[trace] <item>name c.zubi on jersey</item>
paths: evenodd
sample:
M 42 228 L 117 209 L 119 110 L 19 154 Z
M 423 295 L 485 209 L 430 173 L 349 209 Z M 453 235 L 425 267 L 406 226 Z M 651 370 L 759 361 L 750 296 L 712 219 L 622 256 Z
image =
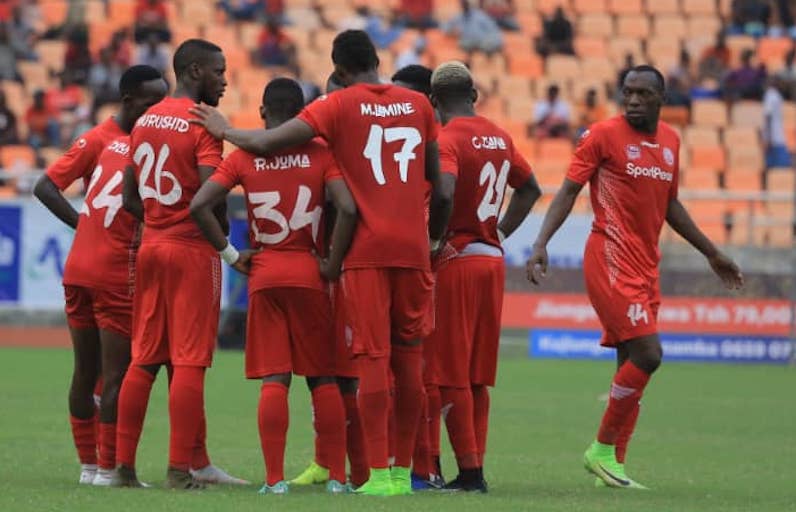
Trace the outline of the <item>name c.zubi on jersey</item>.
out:
M 264 171 L 285 170 L 295 168 L 311 168 L 311 160 L 307 154 L 292 154 L 290 155 L 281 155 L 265 158 L 254 158 L 255 171 Z
M 627 162 L 626 167 L 626 174 L 627 174 L 635 178 L 641 177 L 645 177 L 668 182 L 673 182 L 673 173 L 664 171 L 658 166 L 644 167 L 636 165 L 631 162 Z
M 383 117 L 395 117 L 413 114 L 415 111 L 414 105 L 409 102 L 402 102 L 398 103 L 393 103 L 385 105 L 381 104 L 365 103 L 360 103 L 360 112 L 362 116 Z

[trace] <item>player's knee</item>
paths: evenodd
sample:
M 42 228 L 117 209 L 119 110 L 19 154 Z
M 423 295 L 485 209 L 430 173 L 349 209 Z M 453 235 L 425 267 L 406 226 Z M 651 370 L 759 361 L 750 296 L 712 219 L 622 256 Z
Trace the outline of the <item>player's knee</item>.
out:
M 274 374 L 263 377 L 262 380 L 263 383 L 279 383 L 285 386 L 285 387 L 289 387 L 291 383 L 292 375 L 291 373 L 282 373 L 278 374 Z
M 335 377 L 325 376 L 319 377 L 306 377 L 307 386 L 311 390 L 323 385 L 330 384 L 335 384 L 337 381 Z
M 341 394 L 356 394 L 358 389 L 358 379 L 350 377 L 338 377 L 336 378 Z

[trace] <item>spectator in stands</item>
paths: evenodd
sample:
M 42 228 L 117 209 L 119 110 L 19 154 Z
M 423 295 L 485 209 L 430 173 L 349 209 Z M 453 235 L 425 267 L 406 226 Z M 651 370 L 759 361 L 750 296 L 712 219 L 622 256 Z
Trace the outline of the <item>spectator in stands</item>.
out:
M 398 70 L 411 65 L 421 64 L 422 57 L 426 50 L 427 46 L 427 41 L 425 37 L 421 35 L 415 40 L 413 45 L 399 54 L 395 61 L 394 69 Z
M 293 66 L 296 52 L 295 45 L 292 40 L 282 29 L 277 20 L 268 20 L 263 28 L 258 41 L 258 46 L 254 53 L 253 59 L 261 65 L 266 67 L 281 66 Z
M 764 116 L 762 128 L 762 138 L 766 147 L 765 160 L 766 170 L 776 167 L 791 167 L 792 163 L 790 151 L 787 146 L 784 124 L 784 99 L 785 83 L 779 76 L 775 75 L 769 79 L 763 102 L 763 110 Z
M 531 131 L 536 138 L 565 138 L 569 137 L 569 127 L 571 119 L 570 107 L 568 103 L 560 98 L 560 89 L 558 85 L 554 84 L 548 87 L 546 99 L 535 102 L 531 130 Z
M 17 81 L 21 83 L 23 82 L 21 74 L 19 72 L 17 64 L 17 56 L 9 37 L 6 23 L 0 22 L 0 80 L 10 80 Z
M 262 0 L 221 0 L 216 4 L 219 9 L 225 12 L 228 20 L 239 21 L 254 21 L 263 10 L 264 6 Z
M 149 34 L 153 33 L 157 34 L 162 42 L 169 42 L 171 39 L 171 33 L 168 23 L 168 13 L 164 0 L 139 0 L 135 12 L 136 21 L 135 26 L 134 36 L 136 43 L 143 44 L 147 39 Z
M 786 53 L 785 58 L 784 67 L 780 70 L 778 74 L 785 86 L 785 99 L 792 101 L 796 101 L 796 66 L 794 62 L 796 58 L 796 48 L 792 48 Z
M 574 33 L 572 23 L 567 18 L 562 8 L 558 6 L 553 13 L 552 17 L 548 17 L 543 20 L 543 32 L 541 37 L 536 41 L 537 53 L 544 57 L 554 54 L 559 54 L 574 55 L 574 50 L 573 43 Z
M 726 37 L 723 31 L 719 31 L 716 37 L 716 41 L 714 45 L 705 49 L 702 54 L 698 66 L 698 79 L 700 82 L 706 79 L 710 79 L 718 81 L 722 79 L 726 73 L 730 64 L 731 54 L 729 49 L 726 44 Z
M 771 8 L 769 2 L 764 0 L 733 0 L 731 7 L 732 11 L 731 19 L 732 21 L 728 31 L 731 35 L 745 34 L 757 37 L 761 36 L 765 34 L 771 17 Z
M 150 33 L 145 45 L 139 47 L 136 56 L 136 64 L 140 64 L 151 66 L 164 74 L 170 65 L 170 56 L 168 51 L 161 42 L 157 34 Z
M 691 57 L 687 49 L 682 48 L 679 55 L 678 63 L 671 68 L 668 73 L 668 80 L 677 79 L 679 85 L 687 96 L 687 94 L 693 84 L 693 79 Z
M 578 121 L 574 138 L 578 139 L 586 129 L 596 122 L 600 122 L 608 117 L 608 113 L 605 105 L 599 102 L 596 88 L 588 88 L 583 102 L 578 109 Z
M 121 67 L 125 69 L 131 65 L 132 61 L 132 49 L 128 29 L 124 28 L 114 32 L 109 45 L 113 56 L 113 60 Z
M 59 86 L 48 90 L 45 95 L 45 102 L 49 110 L 58 116 L 58 121 L 61 127 L 61 131 L 70 140 L 85 129 L 90 120 L 91 111 L 90 106 L 86 104 L 86 100 L 83 88 L 75 83 L 72 79 L 72 75 L 68 73 L 61 73 Z
M 64 67 L 62 73 L 68 75 L 68 81 L 75 84 L 86 85 L 88 80 L 88 76 L 92 65 L 92 58 L 88 43 L 88 28 L 84 25 L 75 28 L 70 32 L 64 57 Z
M 7 107 L 6 95 L 4 90 L 0 88 L 0 146 L 11 144 L 18 144 L 19 140 L 16 115 Z
M 41 90 L 36 90 L 33 96 L 33 103 L 28 109 L 25 115 L 25 119 L 28 129 L 28 143 L 32 147 L 37 150 L 42 147 L 55 146 L 60 146 L 60 127 L 56 113 L 48 106 L 45 100 L 45 93 Z
M 296 65 L 292 71 L 295 77 L 295 81 L 300 85 L 304 99 L 304 103 L 308 104 L 318 98 L 322 93 L 319 86 L 315 82 L 305 77 L 302 69 L 300 66 Z
M 478 51 L 484 52 L 489 56 L 502 50 L 503 44 L 503 36 L 497 23 L 482 10 L 476 7 L 472 7 L 469 0 L 461 0 L 461 6 L 462 12 L 446 22 L 443 26 L 443 31 L 449 35 L 458 36 L 460 48 L 469 54 Z
M 402 31 L 401 27 L 393 27 L 386 23 L 382 17 L 373 11 L 366 5 L 360 5 L 355 9 L 356 15 L 361 21 L 358 25 L 366 32 L 377 49 L 386 49 L 399 37 Z
M 113 61 L 113 56 L 110 48 L 107 47 L 100 50 L 98 60 L 92 67 L 89 74 L 88 85 L 94 99 L 93 101 L 92 112 L 96 112 L 103 105 L 120 101 L 118 86 L 123 70 L 120 66 Z
M 669 106 L 678 107 L 678 106 L 690 108 L 691 106 L 690 88 L 687 84 L 683 82 L 680 75 L 670 75 L 667 80 L 667 86 L 665 104 Z
M 34 46 L 36 39 L 36 34 L 34 28 L 24 16 L 22 6 L 18 5 L 13 8 L 11 19 L 8 23 L 8 31 L 10 40 L 15 50 L 18 59 L 36 61 L 38 56 L 34 50 Z
M 420 29 L 431 28 L 435 28 L 439 25 L 433 16 L 433 0 L 400 0 L 399 10 L 395 14 L 396 22 L 408 28 L 415 28 Z
M 285 14 L 285 4 L 284 0 L 264 0 L 264 10 L 265 18 L 280 25 L 284 25 L 288 23 L 288 20 Z
M 754 50 L 750 49 L 746 49 L 742 51 L 741 60 L 741 66 L 728 74 L 725 79 L 722 86 L 722 92 L 725 99 L 729 101 L 734 101 L 740 99 L 760 100 L 762 98 L 766 75 L 766 71 L 763 64 L 753 65 L 752 60 L 754 56 Z
M 625 54 L 624 61 L 624 65 L 617 73 L 617 79 L 616 84 L 613 90 L 615 101 L 620 105 L 622 101 L 622 93 L 621 93 L 625 78 L 627 74 L 635 65 L 635 56 L 629 52 Z
M 494 19 L 501 29 L 511 31 L 517 31 L 521 28 L 516 17 L 516 7 L 513 0 L 480 0 L 480 6 L 488 15 Z

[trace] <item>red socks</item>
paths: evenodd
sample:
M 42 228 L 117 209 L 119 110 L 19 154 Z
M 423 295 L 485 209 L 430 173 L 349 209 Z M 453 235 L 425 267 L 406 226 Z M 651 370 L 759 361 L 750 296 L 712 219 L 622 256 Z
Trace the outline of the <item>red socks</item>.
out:
M 318 458 L 325 463 L 330 472 L 330 479 L 343 483 L 346 483 L 346 443 L 345 410 L 339 389 L 336 383 L 318 385 L 312 391 L 312 398 L 314 423 L 317 439 Z
M 172 380 L 169 391 L 170 442 L 169 453 L 169 467 L 184 471 L 189 471 L 198 437 L 201 419 L 204 414 L 204 383 L 205 367 L 175 366 Z
M 418 399 L 424 394 L 422 375 L 423 367 L 423 359 L 422 346 L 393 345 L 392 349 L 391 364 L 392 371 L 395 378 L 395 390 L 394 401 L 395 415 L 397 419 L 395 433 L 395 466 L 406 468 L 411 467 L 412 459 L 419 420 L 423 412 L 422 401 Z
M 207 429 L 205 412 L 203 408 L 198 432 L 196 442 L 194 446 L 190 467 L 196 470 L 202 469 L 210 465 L 210 461 L 206 445 L 206 435 Z
M 155 376 L 138 366 L 130 365 L 122 384 L 118 401 L 116 455 L 116 463 L 131 468 L 135 466 L 136 452 L 144 421 L 151 390 Z
M 369 478 L 369 469 L 367 456 L 357 401 L 357 395 L 352 393 L 342 395 L 345 408 L 346 420 L 347 425 L 346 430 L 346 445 L 350 468 L 350 475 L 351 481 L 354 485 L 359 486 L 365 483 Z
M 99 467 L 103 469 L 114 469 L 116 466 L 116 423 L 99 423 L 99 429 L 100 433 L 99 438 L 99 443 L 100 447 L 99 452 Z
M 624 464 L 628 445 L 636 425 L 640 410 L 640 402 L 637 402 L 635 406 L 632 410 L 626 421 L 623 425 L 616 440 L 615 451 L 617 462 Z
M 434 473 L 431 461 L 429 431 L 428 401 L 425 392 L 421 397 L 421 402 L 422 412 L 419 421 L 412 462 L 412 473 L 428 479 L 431 473 Z
M 474 424 L 473 397 L 471 388 L 440 387 L 442 402 L 449 408 L 446 418 L 446 423 L 450 441 L 460 470 L 479 468 L 479 463 Z
M 366 449 L 369 468 L 385 469 L 389 467 L 388 427 L 389 407 L 389 361 L 387 357 L 371 358 L 361 355 L 357 360 L 359 377 L 358 406 Z
M 73 439 L 78 455 L 81 464 L 88 464 L 97 465 L 97 445 L 96 424 L 98 416 L 96 413 L 93 417 L 86 419 L 80 419 L 70 415 L 70 421 Z
M 266 482 L 270 486 L 284 480 L 284 456 L 289 419 L 288 402 L 288 388 L 279 382 L 266 382 L 262 384 L 258 409 L 258 423 L 261 445 L 266 471 Z
M 440 456 L 441 409 L 441 398 L 439 388 L 435 385 L 426 384 L 426 390 L 429 437 L 429 443 L 430 457 L 432 461 Z M 434 462 L 433 467 L 433 473 L 438 473 L 439 469 Z
M 484 385 L 473 385 L 471 389 L 473 398 L 473 418 L 478 458 L 478 466 L 483 467 L 483 461 L 486 450 L 490 402 L 489 388 Z
M 628 360 L 619 369 L 615 375 L 612 383 L 609 401 L 597 435 L 597 440 L 601 443 L 611 445 L 617 445 L 620 437 L 620 432 L 625 425 L 630 425 L 629 421 L 633 414 L 637 414 L 638 403 L 649 380 L 650 376 Z M 633 428 L 626 435 L 628 442 Z

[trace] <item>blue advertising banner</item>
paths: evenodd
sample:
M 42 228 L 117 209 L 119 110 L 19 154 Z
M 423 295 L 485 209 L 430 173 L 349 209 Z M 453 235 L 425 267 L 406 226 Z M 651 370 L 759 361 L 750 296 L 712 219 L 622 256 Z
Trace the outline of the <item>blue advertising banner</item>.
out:
M 15 205 L 10 206 L 0 206 L 0 302 L 18 302 L 20 293 L 20 282 L 21 208 Z
M 726 335 L 670 334 L 662 333 L 661 338 L 665 360 L 672 361 L 788 364 L 793 346 L 787 338 L 764 336 L 732 336 Z M 530 332 L 529 347 L 529 356 L 535 358 L 564 359 L 601 359 L 612 360 L 616 357 L 614 351 L 599 345 L 601 335 L 599 331 L 581 330 L 535 329 Z

